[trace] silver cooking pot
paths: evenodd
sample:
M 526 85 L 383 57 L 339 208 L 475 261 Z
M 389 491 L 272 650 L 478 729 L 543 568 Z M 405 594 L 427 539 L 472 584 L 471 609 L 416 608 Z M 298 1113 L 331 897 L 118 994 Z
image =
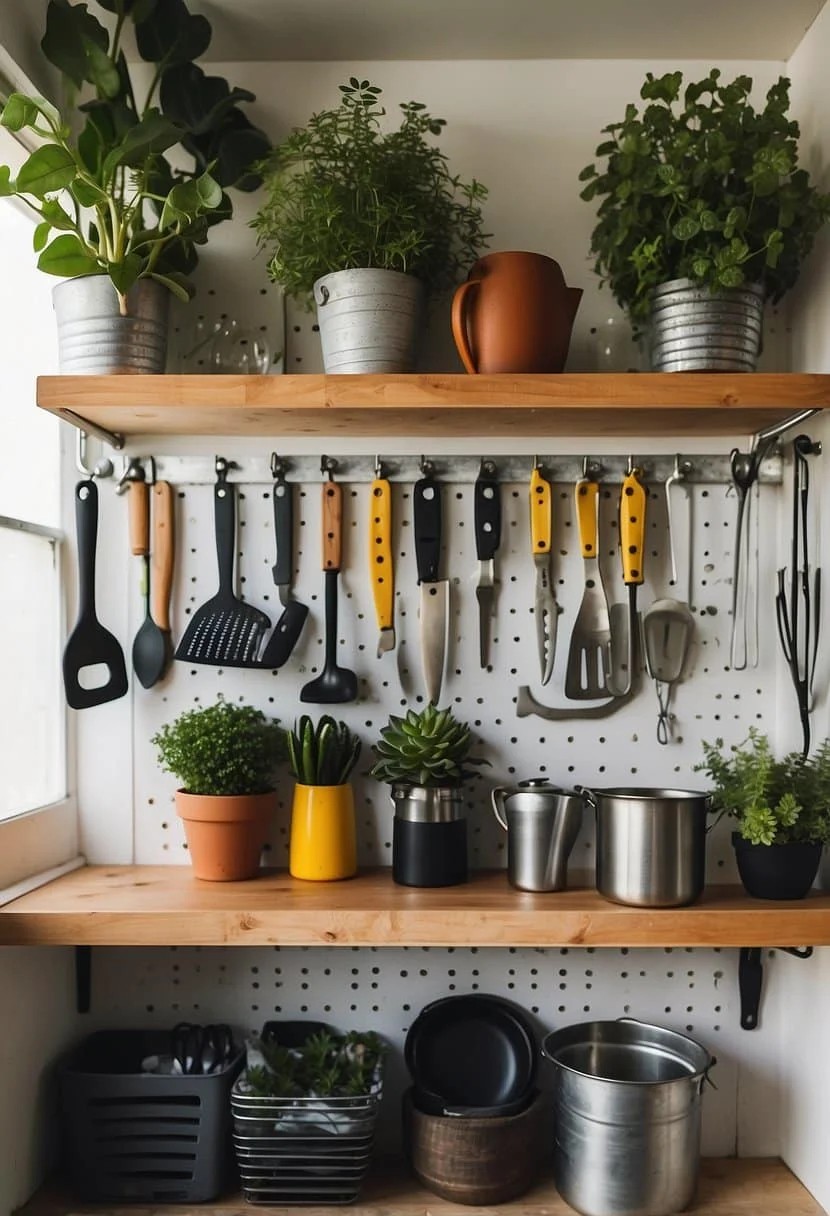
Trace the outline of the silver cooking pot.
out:
M 699 898 L 704 888 L 707 822 L 711 799 L 709 795 L 696 791 L 656 788 L 610 788 L 594 790 L 578 787 L 584 799 L 596 813 L 596 883 L 598 891 L 607 898 L 628 905 L 651 907 L 687 906 Z

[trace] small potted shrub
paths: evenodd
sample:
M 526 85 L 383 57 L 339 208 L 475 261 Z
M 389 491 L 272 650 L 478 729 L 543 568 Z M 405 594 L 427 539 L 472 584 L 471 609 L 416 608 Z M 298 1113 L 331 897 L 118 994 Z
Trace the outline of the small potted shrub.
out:
M 177 813 L 183 822 L 195 877 L 219 882 L 253 877 L 259 869 L 260 856 L 278 805 L 275 788 L 276 769 L 285 757 L 285 733 L 278 723 L 255 708 L 219 700 L 214 706 L 186 711 L 153 737 L 162 767 L 175 775 L 181 784 L 175 795 Z
M 0 197 L 18 197 L 39 218 L 33 240 L 40 270 L 65 279 L 53 292 L 63 372 L 164 372 L 169 295 L 186 300 L 194 293 L 189 277 L 197 262 L 197 246 L 205 244 L 210 228 L 233 214 L 227 188 L 253 191 L 261 181 L 251 168 L 270 148 L 270 140 L 248 120 L 240 104 L 254 101 L 254 95 L 204 71 L 194 62 L 209 48 L 212 30 L 205 16 L 190 14 L 184 1 L 99 0 L 103 24 L 85 3 L 49 0 L 41 46 L 46 59 L 64 75 L 70 97 L 84 97 L 61 114 L 41 99 L 13 92 L 5 103 L 0 120 L 8 130 L 32 132 L 38 144 L 13 180 L 8 166 L 0 166 Z M 150 88 L 134 86 L 124 49 L 130 25 L 139 57 L 153 69 Z
M 595 150 L 605 165 L 589 164 L 579 176 L 586 184 L 580 196 L 587 201 L 600 200 L 591 246 L 596 270 L 639 331 L 647 330 L 653 370 L 753 370 L 760 350 L 764 300 L 778 301 L 796 282 L 803 262 L 830 213 L 830 196 L 820 193 L 798 162 L 799 125 L 788 117 L 790 81 L 782 77 L 768 90 L 764 107 L 756 111 L 749 99 L 753 79 L 743 74 L 727 85 L 714 68 L 707 77 L 684 87 L 679 70 L 656 78 L 649 72 L 639 94 L 645 105 L 628 104 L 622 119 L 602 129 L 607 138 Z
M 353 792 L 349 779 L 360 755 L 361 743 L 346 724 L 324 714 L 316 725 L 308 715 L 303 715 L 287 738 L 290 767 L 296 783 L 293 800 L 290 835 L 289 867 L 292 877 L 314 881 L 328 881 L 350 878 L 357 872 L 356 835 Z
M 487 192 L 479 182 L 464 183 L 450 172 L 446 157 L 431 140 L 440 135 L 446 121 L 432 117 L 421 102 L 401 103 L 402 119 L 398 130 L 384 131 L 380 88 L 354 78 L 340 87 L 340 106 L 314 114 L 305 128 L 293 131 L 262 166 L 266 196 L 253 223 L 260 246 L 267 251 L 269 275 L 291 296 L 314 296 L 325 367 L 328 372 L 411 372 L 425 294 L 450 288 L 463 277 L 486 243 L 480 205 Z
M 467 766 L 488 763 L 470 757 L 472 739 L 469 726 L 455 719 L 450 709 L 440 709 L 431 704 L 419 712 L 410 709 L 403 718 L 392 716 L 374 747 L 377 759 L 371 771 L 373 777 L 389 784 L 395 809 L 393 829 L 393 879 L 404 885 L 423 887 L 456 885 L 467 880 L 467 828 L 462 796 L 462 783 L 475 774 Z
M 794 752 L 775 760 L 767 737 L 753 728 L 744 744 L 725 750 L 722 739 L 703 744 L 704 761 L 697 766 L 712 782 L 712 809 L 731 816 L 738 826 L 732 837 L 740 876 L 749 895 L 765 899 L 797 899 L 805 897 L 815 880 L 824 844 L 830 840 L 830 741 L 824 741 L 811 757 Z

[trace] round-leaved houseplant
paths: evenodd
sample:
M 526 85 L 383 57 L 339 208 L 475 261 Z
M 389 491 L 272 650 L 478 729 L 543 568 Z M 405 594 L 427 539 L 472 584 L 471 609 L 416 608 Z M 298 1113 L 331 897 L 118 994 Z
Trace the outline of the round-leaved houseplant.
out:
M 435 143 L 446 122 L 432 117 L 421 102 L 401 103 L 402 120 L 397 130 L 385 130 L 380 88 L 353 77 L 341 90 L 340 106 L 314 114 L 304 128 L 292 131 L 262 167 L 266 195 L 253 224 L 261 247 L 268 252 L 270 276 L 291 296 L 314 296 L 325 367 L 328 372 L 411 372 L 425 295 L 450 288 L 464 276 L 486 242 L 480 205 L 487 192 L 478 181 L 465 182 L 451 173 L 446 157 Z
M 581 173 L 583 200 L 600 202 L 591 245 L 596 270 L 639 332 L 647 334 L 652 370 L 754 370 L 761 345 L 764 300 L 777 301 L 793 286 L 817 234 L 830 215 L 830 196 L 820 193 L 798 161 L 799 125 L 788 116 L 790 81 L 782 77 L 768 90 L 763 108 L 755 109 L 750 99 L 753 79 L 743 75 L 726 84 L 714 68 L 706 78 L 685 85 L 680 71 L 657 77 L 649 72 L 640 92 L 642 107 L 629 103 L 621 120 L 608 125 L 595 155 L 605 163 L 588 165 Z
M 423 887 L 455 885 L 467 881 L 467 828 L 462 796 L 462 783 L 475 774 L 467 766 L 488 763 L 471 757 L 472 738 L 469 726 L 455 719 L 450 708 L 440 709 L 431 704 L 419 712 L 410 709 L 404 717 L 391 716 L 374 748 L 377 759 L 371 771 L 372 777 L 389 784 L 395 809 L 393 831 L 393 878 L 403 885 Z
M 309 716 L 303 715 L 287 738 L 290 767 L 296 781 L 291 817 L 289 868 L 293 877 L 314 881 L 329 881 L 352 877 L 357 872 L 356 835 L 353 791 L 349 779 L 360 755 L 361 743 L 344 722 L 337 721 L 329 715 L 323 715 L 316 725 Z
M 285 758 L 285 733 L 278 723 L 255 708 L 220 700 L 212 706 L 186 711 L 152 738 L 162 767 L 176 776 L 181 786 L 176 792 L 176 810 L 182 819 L 194 873 L 197 878 L 220 881 L 252 878 L 259 868 L 261 853 L 277 810 L 275 785 L 277 768 Z
M 40 142 L 14 178 L 8 166 L 0 166 L 0 196 L 19 198 L 39 217 L 33 240 L 40 270 L 67 280 L 54 289 L 62 372 L 164 372 L 169 294 L 187 301 L 193 292 L 190 276 L 211 227 L 233 213 L 227 189 L 253 190 L 261 181 L 251 168 L 270 148 L 270 140 L 249 121 L 240 105 L 254 100 L 254 95 L 204 71 L 194 61 L 207 50 L 213 32 L 205 16 L 190 14 L 183 0 L 97 0 L 107 23 L 98 20 L 86 3 L 49 0 L 42 46 L 44 55 L 63 75 L 72 101 L 61 114 L 45 100 L 13 92 L 0 113 L 0 121 L 8 130 L 31 132 Z M 148 65 L 149 85 L 141 87 L 125 56 L 124 41 L 131 25 L 139 57 Z
M 749 894 L 764 899 L 797 899 L 806 896 L 815 879 L 824 845 L 830 841 L 830 741 L 825 741 L 810 757 L 794 752 L 776 760 L 767 737 L 753 728 L 744 744 L 726 749 L 722 740 L 703 744 L 704 760 L 696 767 L 708 776 L 712 784 L 712 809 L 731 816 L 737 825 L 732 837 L 741 878 Z

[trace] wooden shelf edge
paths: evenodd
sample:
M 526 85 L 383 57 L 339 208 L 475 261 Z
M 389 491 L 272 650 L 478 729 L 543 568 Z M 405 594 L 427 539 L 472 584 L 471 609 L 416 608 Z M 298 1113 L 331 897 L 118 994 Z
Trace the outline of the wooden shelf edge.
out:
M 208 945 L 357 946 L 710 947 L 830 945 L 830 895 L 816 893 L 801 901 L 782 903 L 752 900 L 737 886 L 710 886 L 696 905 L 675 909 L 643 909 L 613 904 L 587 888 L 536 896 L 510 889 L 503 871 L 474 873 L 469 883 L 455 888 L 415 889 L 394 885 L 389 870 L 368 871 L 351 880 L 337 883 L 311 883 L 293 880 L 285 872 L 270 872 L 246 883 L 206 883 L 195 880 L 189 867 L 157 866 L 101 867 L 79 869 L 0 908 L 0 945 Z
M 783 1162 L 773 1158 L 753 1159 L 711 1159 L 703 1159 L 697 1197 L 687 1212 L 694 1216 L 828 1216 Z M 558 1196 L 549 1178 L 543 1181 L 518 1200 L 493 1208 L 461 1206 L 434 1195 L 409 1177 L 403 1164 L 372 1171 L 358 1201 L 347 1210 L 355 1216 L 461 1216 L 497 1216 L 573 1216 L 573 1210 Z M 59 1187 L 47 1186 L 14 1216 L 122 1216 L 242 1216 L 255 1212 L 265 1216 L 286 1216 L 286 1207 L 250 1206 L 237 1194 L 206 1204 L 84 1204 L 71 1201 Z M 314 1206 L 298 1209 L 308 1216 L 333 1216 L 343 1208 Z

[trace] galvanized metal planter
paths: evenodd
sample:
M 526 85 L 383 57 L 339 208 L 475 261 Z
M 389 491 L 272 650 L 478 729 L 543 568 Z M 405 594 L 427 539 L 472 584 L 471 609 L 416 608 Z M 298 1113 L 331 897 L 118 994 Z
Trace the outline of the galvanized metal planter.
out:
M 413 371 L 416 340 L 423 313 L 425 290 L 423 284 L 412 276 L 390 270 L 355 269 L 335 272 L 316 280 L 313 290 L 326 373 L 406 373 Z
M 127 294 L 128 315 L 120 316 L 118 296 L 109 278 L 103 275 L 89 275 L 59 283 L 53 290 L 53 304 L 57 321 L 60 372 L 67 374 L 159 374 L 165 372 L 170 292 L 162 285 L 150 279 L 140 280 Z
M 652 291 L 652 308 L 648 337 L 650 368 L 654 371 L 721 371 L 750 372 L 755 370 L 762 345 L 764 293 L 762 285 L 747 284 L 739 288 L 711 291 L 685 278 L 664 283 Z

